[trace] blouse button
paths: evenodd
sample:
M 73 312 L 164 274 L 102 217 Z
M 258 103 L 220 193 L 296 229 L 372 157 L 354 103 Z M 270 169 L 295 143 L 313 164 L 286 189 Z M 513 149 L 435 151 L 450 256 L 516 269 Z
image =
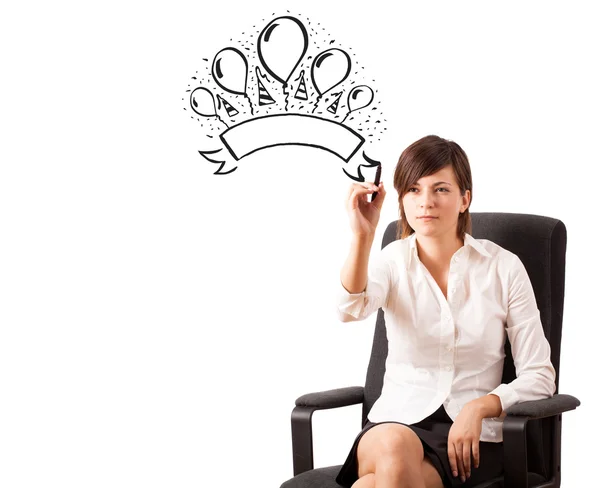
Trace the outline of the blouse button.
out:
M 446 366 L 446 371 L 451 371 L 452 367 L 451 369 L 451 366 Z

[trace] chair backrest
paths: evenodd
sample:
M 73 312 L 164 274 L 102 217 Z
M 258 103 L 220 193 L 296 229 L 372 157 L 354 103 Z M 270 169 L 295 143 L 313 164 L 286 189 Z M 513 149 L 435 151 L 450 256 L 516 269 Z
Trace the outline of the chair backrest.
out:
M 532 283 L 545 334 L 551 348 L 551 360 L 556 371 L 557 394 L 558 389 L 565 276 L 566 230 L 565 225 L 559 220 L 547 217 L 534 215 L 490 212 L 471 213 L 472 223 L 472 236 L 477 239 L 487 239 L 516 254 L 524 264 Z M 362 413 L 363 424 L 368 413 L 381 393 L 388 349 L 384 312 L 379 308 L 375 329 L 371 355 L 365 383 L 365 397 Z M 537 473 L 547 478 L 550 471 L 550 462 L 553 447 L 552 418 L 529 421 L 527 430 L 529 470 Z M 508 383 L 516 377 L 510 342 L 506 339 L 505 348 L 506 355 L 502 383 Z M 393 221 L 388 226 L 384 234 L 382 248 L 396 239 L 396 231 L 399 221 Z

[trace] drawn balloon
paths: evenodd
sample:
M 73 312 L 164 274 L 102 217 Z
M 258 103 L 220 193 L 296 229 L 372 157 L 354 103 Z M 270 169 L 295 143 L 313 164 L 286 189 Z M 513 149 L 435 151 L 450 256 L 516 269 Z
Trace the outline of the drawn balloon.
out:
M 248 71 L 248 66 L 247 61 L 243 54 L 235 48 L 227 47 L 218 52 L 213 61 L 212 70 L 212 74 L 214 79 L 219 86 L 225 90 L 232 93 L 244 95 L 246 91 L 246 87 Z
M 316 56 L 311 67 L 311 76 L 315 87 L 320 95 L 325 93 L 345 80 L 350 72 L 351 66 L 351 61 L 349 55 L 341 49 L 334 48 L 323 52 Z
M 205 117 L 209 117 L 216 116 L 216 111 L 214 99 L 213 94 L 207 89 L 203 87 L 198 87 L 191 92 L 190 99 L 190 103 L 193 110 L 198 114 Z
M 257 49 L 260 60 L 266 71 L 277 80 L 285 85 L 296 68 L 300 63 L 307 50 L 308 44 L 308 36 L 306 28 L 298 19 L 288 16 L 283 16 L 273 20 L 264 28 L 259 37 Z
M 353 88 L 350 92 L 348 96 L 348 107 L 350 112 L 363 108 L 367 106 L 372 102 L 374 95 L 372 89 L 368 86 L 364 85 L 360 85 Z

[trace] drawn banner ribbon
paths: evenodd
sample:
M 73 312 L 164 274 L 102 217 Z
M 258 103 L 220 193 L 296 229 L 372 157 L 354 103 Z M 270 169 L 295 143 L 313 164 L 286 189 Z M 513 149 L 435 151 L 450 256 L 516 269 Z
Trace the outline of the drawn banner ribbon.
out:
M 233 157 L 238 160 L 261 149 L 271 147 L 283 145 L 303 145 L 322 149 L 331 152 L 348 163 L 365 141 L 363 137 L 350 128 L 337 122 L 310 115 L 298 114 L 279 114 L 254 118 L 233 126 L 220 135 L 220 139 Z M 360 161 L 355 168 L 345 168 L 344 172 L 350 177 L 358 181 L 364 181 L 359 169 L 359 165 L 372 166 L 380 163 L 369 158 L 363 153 L 367 165 Z

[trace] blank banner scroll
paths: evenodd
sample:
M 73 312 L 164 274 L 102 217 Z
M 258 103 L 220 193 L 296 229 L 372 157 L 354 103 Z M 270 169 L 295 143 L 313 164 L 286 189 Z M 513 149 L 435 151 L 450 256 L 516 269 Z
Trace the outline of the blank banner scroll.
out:
M 228 129 L 219 136 L 233 157 L 237 160 L 263 148 L 285 145 L 302 145 L 320 148 L 329 151 L 348 162 L 364 142 L 364 138 L 348 127 L 332 121 L 314 116 L 302 114 L 282 114 L 255 118 L 241 123 Z

